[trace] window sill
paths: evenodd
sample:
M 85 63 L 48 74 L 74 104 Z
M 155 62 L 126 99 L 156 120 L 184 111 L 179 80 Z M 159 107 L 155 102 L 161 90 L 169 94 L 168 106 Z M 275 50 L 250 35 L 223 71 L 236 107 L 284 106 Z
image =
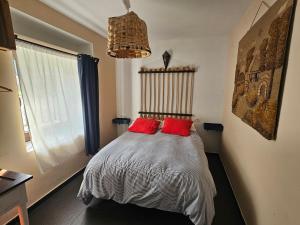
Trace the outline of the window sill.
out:
M 25 143 L 26 145 L 26 150 L 28 153 L 33 151 L 33 146 L 31 141 L 29 141 Z

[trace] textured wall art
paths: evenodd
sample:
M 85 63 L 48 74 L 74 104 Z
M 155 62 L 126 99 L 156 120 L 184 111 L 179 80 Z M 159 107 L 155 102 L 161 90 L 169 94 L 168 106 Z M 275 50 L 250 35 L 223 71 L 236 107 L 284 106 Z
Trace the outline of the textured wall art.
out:
M 295 4 L 295 0 L 278 0 L 264 15 L 248 32 L 242 39 L 239 44 L 238 55 L 235 78 L 235 85 L 232 104 L 232 112 L 239 117 L 246 123 L 255 129 L 266 138 L 270 140 L 275 139 L 276 135 L 277 124 L 281 91 L 285 70 L 289 41 L 289 35 L 291 31 L 292 17 Z

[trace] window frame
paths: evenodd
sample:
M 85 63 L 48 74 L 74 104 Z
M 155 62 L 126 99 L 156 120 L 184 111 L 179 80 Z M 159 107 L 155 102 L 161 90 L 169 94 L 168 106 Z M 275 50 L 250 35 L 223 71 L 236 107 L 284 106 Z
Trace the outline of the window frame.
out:
M 25 142 L 27 147 L 27 151 L 32 150 L 32 146 L 31 142 L 32 140 L 29 126 L 28 122 L 28 118 L 27 118 L 25 106 L 23 101 L 22 92 L 20 85 L 19 75 L 17 65 L 17 61 L 16 54 L 14 54 L 13 61 L 14 68 L 15 72 L 16 82 L 18 92 L 19 104 L 21 116 Z M 29 146 L 31 147 L 28 147 Z

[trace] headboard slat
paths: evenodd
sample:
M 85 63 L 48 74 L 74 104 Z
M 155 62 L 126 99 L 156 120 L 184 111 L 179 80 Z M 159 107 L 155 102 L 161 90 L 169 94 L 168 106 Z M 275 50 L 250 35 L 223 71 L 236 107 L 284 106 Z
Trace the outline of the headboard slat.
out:
M 167 78 L 167 107 L 165 111 L 168 112 L 170 112 L 170 78 L 169 74 L 166 74 Z
M 187 113 L 188 109 L 188 100 L 189 86 L 189 77 L 190 77 L 187 73 L 186 76 L 186 91 L 185 106 L 185 113 Z
M 195 92 L 194 91 L 194 73 L 192 73 L 191 76 L 191 93 Z M 192 112 L 193 100 L 193 94 L 191 94 L 190 97 L 190 112 Z
M 141 95 L 142 93 L 141 100 L 141 110 L 144 111 L 144 97 L 143 99 L 144 93 L 144 81 L 143 76 L 145 75 L 141 74 Z
M 172 99 L 171 103 L 171 107 L 170 112 L 173 113 L 174 111 L 173 112 L 174 107 L 174 103 L 175 93 L 174 88 L 175 90 L 175 80 L 176 76 L 174 76 L 168 75 L 171 76 L 172 83 L 171 87 L 172 85 L 172 90 L 171 99 Z

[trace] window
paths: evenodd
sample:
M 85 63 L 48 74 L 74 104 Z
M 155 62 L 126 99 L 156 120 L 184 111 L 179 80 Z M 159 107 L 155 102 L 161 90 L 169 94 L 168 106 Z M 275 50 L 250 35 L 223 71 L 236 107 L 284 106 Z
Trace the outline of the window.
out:
M 83 120 L 81 98 L 77 61 L 76 57 L 40 46 L 20 41 L 17 41 L 16 61 L 16 65 L 18 77 L 18 84 L 20 88 L 20 100 L 22 116 L 27 143 L 31 142 L 38 162 L 42 171 L 44 171 L 60 164 L 74 155 L 84 151 L 84 135 Z
M 16 62 L 14 59 L 14 65 L 16 73 L 16 79 L 17 83 L 19 100 L 20 105 L 21 115 L 23 124 L 24 136 L 26 145 L 26 149 L 29 153 L 30 152 L 34 149 L 33 148 L 31 141 L 31 136 L 28 121 L 25 109 L 24 101 L 22 95 L 22 93 L 20 87 L 20 83 L 17 69 Z

